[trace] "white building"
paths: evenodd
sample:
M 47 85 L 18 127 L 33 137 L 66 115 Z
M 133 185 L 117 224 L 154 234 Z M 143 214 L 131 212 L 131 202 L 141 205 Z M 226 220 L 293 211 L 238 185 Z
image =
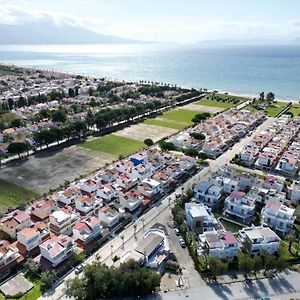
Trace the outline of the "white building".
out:
M 243 228 L 243 229 L 239 231 L 239 238 L 246 252 L 251 255 L 259 255 L 262 251 L 271 254 L 271 255 L 278 251 L 280 243 L 280 239 L 275 232 L 274 232 L 268 227 L 262 227 L 264 226 L 255 227 L 253 224 L 252 227 Z
M 70 212 L 64 209 L 63 209 L 56 211 L 50 215 L 50 225 L 49 223 L 50 230 L 56 234 L 71 235 L 72 233 L 73 225 L 78 222 L 79 218 L 79 215 L 72 212 Z
M 101 223 L 102 224 L 107 227 L 111 228 L 117 224 L 120 220 L 121 216 L 121 213 L 118 211 L 110 207 L 105 206 L 99 209 L 99 211 L 98 216 Z
M 195 194 L 196 202 L 204 203 L 206 205 L 213 208 L 218 206 L 219 205 L 222 198 L 222 194 L 223 188 L 220 186 L 214 185 L 213 181 L 201 181 L 196 185 L 194 190 Z
M 227 215 L 236 217 L 244 223 L 248 224 L 252 219 L 255 213 L 255 201 L 251 198 L 247 197 L 244 192 L 234 191 L 225 199 L 224 214 Z
M 290 232 L 293 226 L 295 218 L 296 218 L 294 215 L 295 209 L 290 208 L 277 201 L 269 201 L 266 205 L 262 210 L 261 215 L 261 221 L 263 225 L 266 225 L 270 227 L 276 232 L 284 236 Z
M 205 254 L 217 257 L 223 260 L 230 260 L 238 256 L 238 243 L 234 235 L 230 231 L 222 230 L 207 232 L 199 235 L 200 247 L 197 251 L 199 256 Z
M 73 254 L 74 250 L 73 240 L 69 237 L 65 235 L 58 235 L 60 236 L 55 236 L 48 240 L 47 240 L 40 245 L 41 257 L 42 257 L 46 259 L 51 263 L 52 267 L 55 267 L 65 260 L 71 255 Z
M 193 232 L 197 234 L 201 234 L 204 232 L 211 231 L 218 226 L 218 224 L 217 220 L 216 220 L 208 207 L 203 205 L 204 204 L 190 203 L 186 203 L 185 206 L 185 214 L 188 226 Z
M 143 180 L 142 180 L 141 184 L 138 185 L 138 192 L 140 192 L 140 193 L 148 198 L 152 198 L 159 194 L 161 190 L 160 187 L 160 182 L 157 181 L 153 179 L 145 179 Z

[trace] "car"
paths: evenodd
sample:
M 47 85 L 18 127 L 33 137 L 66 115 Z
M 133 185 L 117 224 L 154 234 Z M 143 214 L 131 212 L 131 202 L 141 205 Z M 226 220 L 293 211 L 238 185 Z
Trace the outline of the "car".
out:
M 170 221 L 167 223 L 170 228 L 174 228 L 175 226 L 175 222 L 174 221 Z
M 185 242 L 183 239 L 179 239 L 179 243 L 183 249 L 184 248 L 186 247 Z
M 76 275 L 80 274 L 83 270 L 84 266 L 81 264 L 75 267 L 75 273 Z
M 181 235 L 180 234 L 179 230 L 176 228 L 174 228 L 174 231 L 177 236 Z
M 177 192 L 176 194 L 175 192 L 175 197 L 178 198 L 180 198 L 182 194 Z

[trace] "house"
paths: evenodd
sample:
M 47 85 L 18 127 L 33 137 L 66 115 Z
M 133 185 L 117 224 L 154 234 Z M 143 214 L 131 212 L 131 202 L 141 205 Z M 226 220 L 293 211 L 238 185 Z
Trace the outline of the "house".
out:
M 192 203 L 186 203 L 185 206 L 185 214 L 188 226 L 193 232 L 197 234 L 201 234 L 204 232 L 211 231 L 218 227 L 218 223 L 217 220 L 216 220 L 208 207 L 201 204 L 194 203 L 190 202 Z
M 69 237 L 65 235 L 60 235 L 58 236 L 54 236 L 41 244 L 40 246 L 41 258 L 45 259 L 50 263 L 51 267 L 55 268 L 56 267 L 61 263 L 67 259 L 73 254 L 74 250 L 73 240 Z
M 77 223 L 73 226 L 73 237 L 75 241 L 79 241 L 80 243 L 87 244 L 101 235 L 102 226 L 101 228 L 100 223 L 100 222 L 98 218 L 93 216 L 84 219 Z
M 97 189 L 97 197 L 102 199 L 106 202 L 110 202 L 115 198 L 117 198 L 120 191 L 120 189 L 117 184 L 107 183 L 105 184 L 104 184 Z
M 273 176 L 267 176 L 264 181 L 262 185 L 265 188 L 270 190 L 271 189 L 279 191 L 282 191 L 284 186 L 284 182 L 280 180 L 277 177 Z
M 269 201 L 263 209 L 262 208 L 261 215 L 261 221 L 262 225 L 264 225 L 268 226 L 274 230 L 277 233 L 283 236 L 289 233 L 293 227 L 294 221 L 296 217 L 294 215 L 295 209 L 291 208 L 290 208 L 279 202 L 275 201 Z
M 119 174 L 117 169 L 115 167 L 104 171 L 105 172 L 101 174 L 101 178 L 103 182 L 109 183 L 113 182 L 117 179 L 118 175 Z
M 131 171 L 134 166 L 134 165 L 131 161 L 125 160 L 127 161 L 123 160 L 118 162 L 115 164 L 115 167 L 119 173 L 127 173 L 131 172 Z
M 140 181 L 142 181 L 145 179 L 150 178 L 153 174 L 153 170 L 154 172 L 152 165 L 149 163 L 145 164 L 140 164 L 134 167 L 131 171 L 134 178 Z
M 80 181 L 80 185 L 79 186 L 80 190 L 84 193 L 86 193 L 90 194 L 96 191 L 98 187 L 96 183 L 92 180 L 88 180 L 84 179 Z
M 51 199 L 46 199 L 48 200 L 41 200 L 34 202 L 31 206 L 31 216 L 34 216 L 40 220 L 44 220 L 48 218 L 49 218 L 50 214 L 57 210 L 58 208 L 57 202 L 55 200 Z
M 240 189 L 239 186 L 239 180 L 236 178 L 230 178 L 227 177 L 223 178 L 223 192 L 227 194 L 229 194 Z
M 119 223 L 121 217 L 121 213 L 115 209 L 112 208 L 107 206 L 105 206 L 101 208 L 100 207 L 98 215 L 100 222 L 104 227 L 108 227 L 111 228 L 115 226 Z
M 29 214 L 23 211 L 19 210 L 14 210 L 16 211 L 11 212 L 1 219 L 0 227 L 2 231 L 9 235 L 11 238 L 16 239 L 17 235 L 17 231 L 18 232 L 24 228 L 30 227 L 32 223 L 31 219 Z
M 49 227 L 51 231 L 57 235 L 62 235 L 60 234 L 67 235 L 71 235 L 72 233 L 72 229 L 75 223 L 77 223 L 79 219 L 79 215 L 74 213 L 70 210 L 65 209 L 61 209 L 54 212 L 50 215 L 50 222 Z
M 225 200 L 224 211 L 224 215 L 236 217 L 238 220 L 246 224 L 250 223 L 255 213 L 255 200 L 247 196 L 246 196 L 244 192 L 237 191 L 233 191 Z
M 144 153 L 138 153 L 130 156 L 130 160 L 134 165 L 135 166 L 142 164 L 145 162 L 146 156 Z
M 144 198 L 145 197 L 136 190 L 133 189 L 125 193 L 121 192 L 119 196 L 119 202 L 121 206 L 125 208 L 129 211 L 132 212 L 138 209 L 140 206 Z
M 17 248 L 12 246 L 8 241 L 4 240 L 0 240 L 0 278 L 2 278 L 6 276 L 10 273 L 11 269 L 18 265 L 23 259 L 22 259 Z
M 58 201 L 64 206 L 72 205 L 75 204 L 76 199 L 82 196 L 80 188 L 74 185 L 70 185 L 66 190 L 58 192 Z
M 196 202 L 204 203 L 206 205 L 213 208 L 217 207 L 220 203 L 222 196 L 223 187 L 215 185 L 214 185 L 213 181 L 208 180 L 208 181 L 202 180 L 204 181 L 201 181 L 196 185 L 194 190 L 195 194 Z
M 138 192 L 150 199 L 151 199 L 159 195 L 161 191 L 160 184 L 160 183 L 153 179 L 144 179 L 138 186 Z
M 157 171 L 151 178 L 160 183 L 161 190 L 166 193 L 170 191 L 171 189 L 175 187 L 175 183 L 173 180 L 166 172 L 162 171 Z
M 239 238 L 243 246 L 244 251 L 250 255 L 258 255 L 262 253 L 262 252 L 266 252 L 272 255 L 278 251 L 280 243 L 280 239 L 275 232 L 270 229 L 269 227 L 265 227 L 261 226 L 256 227 L 253 225 L 250 227 L 246 227 L 239 231 Z
M 149 268 L 156 269 L 160 269 L 163 264 L 168 258 L 170 253 L 170 249 L 168 241 L 165 234 L 164 230 L 157 228 L 151 228 L 137 244 L 133 252 L 126 256 L 135 260 Z M 124 262 L 122 258 L 121 257 L 121 262 Z
M 215 231 L 205 232 L 199 235 L 200 247 L 197 251 L 199 256 L 205 254 L 217 257 L 223 260 L 231 260 L 238 256 L 238 243 L 234 235 L 230 231 L 222 230 Z
M 275 169 L 279 172 L 285 174 L 289 175 L 293 175 L 298 172 L 298 167 L 299 161 L 297 155 L 296 155 L 291 151 L 285 151 L 282 156 L 281 156 L 277 165 Z
M 138 182 L 137 178 L 134 177 L 132 173 L 124 173 L 120 175 L 119 175 L 116 180 L 116 184 L 122 188 L 122 189 L 126 191 L 134 187 Z
M 100 200 L 96 198 L 89 195 L 85 195 L 78 198 L 76 199 L 75 204 L 76 209 L 80 214 L 81 215 L 85 216 L 94 214 L 99 208 L 102 204 Z
M 291 201 L 295 204 L 299 204 L 300 200 L 300 184 L 298 183 L 299 184 L 294 184 L 294 185 L 291 192 Z

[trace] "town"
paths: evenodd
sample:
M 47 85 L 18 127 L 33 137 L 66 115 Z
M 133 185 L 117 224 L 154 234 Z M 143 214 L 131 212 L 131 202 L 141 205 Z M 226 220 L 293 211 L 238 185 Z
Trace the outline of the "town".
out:
M 296 273 L 299 261 L 300 188 L 299 179 L 300 151 L 300 120 L 292 103 L 277 103 L 270 93 L 260 101 L 265 103 L 263 109 L 255 109 L 251 99 L 200 89 L 187 89 L 168 84 L 141 81 L 136 83 L 98 79 L 41 70 L 2 66 L 7 73 L 0 77 L 1 104 L 0 127 L 0 150 L 2 154 L 3 190 L 10 184 L 19 184 L 26 180 L 26 176 L 19 182 L 14 178 L 21 175 L 7 171 L 19 167 L 18 162 L 34 160 L 37 154 L 76 146 L 91 150 L 88 155 L 97 155 L 98 147 L 105 153 L 112 152 L 115 156 L 87 174 L 81 174 L 77 178 L 62 176 L 59 184 L 31 197 L 7 204 L 3 201 L 3 214 L 0 221 L 1 239 L 0 271 L 2 282 L 0 289 L 4 297 L 34 293 L 36 299 L 65 299 L 76 296 L 73 284 L 80 286 L 85 267 L 100 262 L 108 266 L 121 267 L 132 260 L 160 274 L 160 287 L 155 286 L 162 292 L 183 291 L 208 284 L 223 284 L 274 277 L 285 270 Z M 109 142 L 105 151 L 103 147 L 107 137 L 120 138 L 119 144 Z M 125 153 L 115 151 L 127 147 L 134 140 L 138 146 Z M 26 274 L 35 274 L 35 283 Z M 28 185 L 20 191 L 28 191 Z

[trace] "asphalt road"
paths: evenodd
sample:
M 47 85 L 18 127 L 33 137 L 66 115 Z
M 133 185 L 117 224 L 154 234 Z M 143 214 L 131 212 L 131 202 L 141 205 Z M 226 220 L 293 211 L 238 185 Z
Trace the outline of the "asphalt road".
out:
M 229 150 L 215 160 L 211 161 L 209 166 L 196 174 L 188 180 L 179 188 L 173 193 L 161 201 L 160 205 L 154 207 L 139 219 L 135 223 L 131 224 L 116 237 L 107 243 L 88 259 L 85 263 L 92 263 L 99 256 L 101 261 L 110 265 L 112 264 L 112 258 L 116 255 L 120 256 L 124 251 L 123 246 L 123 242 L 120 236 L 124 236 L 124 248 L 127 250 L 133 249 L 137 241 L 143 237 L 144 232 L 153 226 L 157 222 L 167 222 L 171 217 L 170 205 L 175 199 L 175 193 L 179 191 L 185 191 L 192 187 L 197 182 L 201 179 L 205 178 L 209 173 L 214 172 L 222 165 L 229 163 L 236 153 L 239 153 L 242 148 L 249 142 L 255 133 L 268 127 L 276 119 L 268 118 L 264 123 L 260 125 L 250 137 L 247 136 L 236 144 Z M 183 275 L 188 287 L 190 287 L 189 291 L 193 296 L 193 288 L 197 287 L 196 291 L 203 293 L 203 297 L 210 290 L 192 266 L 192 259 L 186 254 L 179 250 L 177 243 L 172 243 L 175 248 L 182 255 L 179 255 L 179 263 L 187 267 L 183 270 Z M 38 299 L 43 300 L 48 300 L 67 299 L 64 295 L 63 289 L 65 281 L 76 276 L 73 270 L 59 282 L 58 282 L 47 292 Z M 134 224 L 136 225 L 136 238 L 134 235 Z M 180 299 L 178 298 L 165 298 L 168 299 Z M 214 298 L 206 298 L 210 300 Z M 174 297 L 177 295 L 175 292 Z

